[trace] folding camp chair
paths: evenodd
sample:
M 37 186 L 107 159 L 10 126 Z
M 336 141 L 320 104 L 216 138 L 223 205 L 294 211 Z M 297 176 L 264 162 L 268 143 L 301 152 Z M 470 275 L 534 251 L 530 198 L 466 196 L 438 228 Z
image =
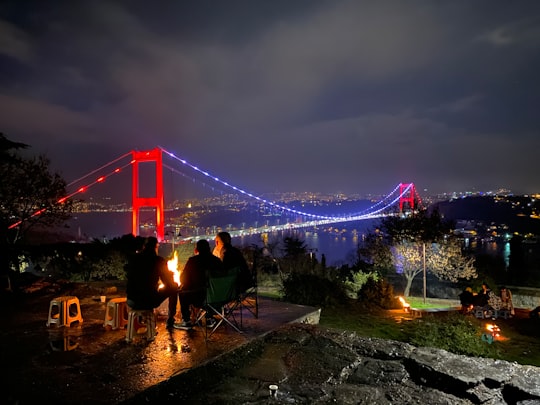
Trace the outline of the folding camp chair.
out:
M 204 326 L 206 340 L 223 324 L 228 325 L 238 332 L 242 333 L 235 320 L 233 314 L 238 305 L 237 283 L 238 271 L 234 270 L 230 270 L 227 274 L 221 275 L 209 275 L 207 282 L 206 297 L 204 303 L 197 313 L 196 322 Z M 210 316 L 216 319 L 216 324 L 210 328 L 206 323 Z

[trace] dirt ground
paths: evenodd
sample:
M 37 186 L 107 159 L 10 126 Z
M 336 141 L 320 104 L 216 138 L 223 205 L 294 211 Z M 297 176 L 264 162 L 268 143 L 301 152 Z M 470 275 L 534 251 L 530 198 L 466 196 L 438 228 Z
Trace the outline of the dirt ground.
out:
M 95 321 L 104 318 L 99 298 L 108 289 L 116 288 L 116 294 L 121 294 L 117 287 L 104 284 L 75 284 L 59 281 L 36 280 L 16 286 L 13 292 L 2 292 L 1 299 L 4 316 L 4 326 L 0 334 L 2 345 L 0 350 L 4 370 L 9 374 L 2 381 L 2 392 L 7 394 L 7 404 L 31 403 L 41 398 L 57 398 L 61 399 L 70 383 L 71 376 L 78 373 L 77 365 L 84 361 L 84 352 L 78 350 L 82 341 L 93 334 L 98 333 L 103 329 L 103 322 Z M 84 328 L 76 326 L 69 328 L 46 327 L 50 300 L 55 297 L 69 295 L 80 297 L 81 308 L 84 304 L 83 322 Z M 86 373 L 99 376 L 101 371 L 84 369 Z M 89 301 L 93 305 L 85 305 Z
M 191 331 L 173 329 L 169 330 L 165 327 L 167 301 L 158 310 L 157 334 L 155 341 L 147 342 L 139 337 L 131 343 L 125 342 L 126 329 L 111 330 L 103 326 L 106 304 L 99 301 L 102 294 L 108 298 L 125 297 L 125 286 L 122 282 L 104 283 L 83 283 L 79 284 L 46 280 L 31 280 L 12 292 L 2 292 L 1 296 L 4 318 L 3 326 L 0 334 L 0 357 L 6 374 L 0 383 L 2 403 L 22 405 L 40 402 L 62 404 L 119 404 L 175 376 L 207 363 L 215 361 L 226 361 L 223 355 L 245 345 L 265 333 L 311 312 L 315 308 L 298 306 L 261 298 L 259 302 L 261 313 L 257 319 L 249 314 L 244 314 L 242 335 L 229 327 L 220 329 L 206 341 L 204 328 L 195 328 Z M 69 327 L 46 326 L 50 301 L 57 296 L 75 296 L 79 298 L 83 320 L 82 324 Z

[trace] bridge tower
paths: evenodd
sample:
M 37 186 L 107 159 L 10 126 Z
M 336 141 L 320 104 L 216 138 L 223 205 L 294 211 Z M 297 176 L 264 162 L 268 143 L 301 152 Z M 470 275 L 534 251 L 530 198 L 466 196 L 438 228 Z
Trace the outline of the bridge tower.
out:
M 400 196 L 399 203 L 400 212 L 403 212 L 403 207 L 406 202 L 408 205 L 410 210 L 414 210 L 414 204 L 415 188 L 413 183 L 400 183 L 400 188 L 399 192 Z
M 139 234 L 139 215 L 141 207 L 153 207 L 156 211 L 156 236 L 159 241 L 164 240 L 164 208 L 163 185 L 162 151 L 159 147 L 148 151 L 132 151 L 132 232 L 135 237 Z M 155 192 L 153 196 L 145 197 L 139 196 L 139 162 L 155 162 Z

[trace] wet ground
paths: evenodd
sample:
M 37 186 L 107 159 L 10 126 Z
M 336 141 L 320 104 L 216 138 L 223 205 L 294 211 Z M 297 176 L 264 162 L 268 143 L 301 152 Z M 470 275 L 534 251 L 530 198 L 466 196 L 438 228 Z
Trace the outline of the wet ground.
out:
M 137 337 L 131 344 L 125 341 L 126 329 L 113 330 L 104 327 L 106 304 L 100 301 L 100 295 L 106 294 L 106 300 L 125 296 L 123 284 L 79 284 L 43 283 L 26 289 L 24 293 L 2 294 L 3 322 L 0 338 L 2 345 L 0 353 L 5 377 L 1 380 L 2 404 L 31 404 L 38 403 L 77 404 L 95 403 L 119 404 L 170 378 L 203 365 L 285 324 L 306 321 L 318 323 L 319 310 L 315 308 L 295 305 L 259 297 L 259 315 L 257 319 L 245 309 L 242 313 L 242 334 L 229 327 L 222 327 L 207 340 L 201 326 L 190 331 L 165 329 L 166 306 L 160 307 L 155 341 L 149 342 Z M 46 326 L 51 298 L 72 295 L 79 299 L 83 322 L 69 327 Z

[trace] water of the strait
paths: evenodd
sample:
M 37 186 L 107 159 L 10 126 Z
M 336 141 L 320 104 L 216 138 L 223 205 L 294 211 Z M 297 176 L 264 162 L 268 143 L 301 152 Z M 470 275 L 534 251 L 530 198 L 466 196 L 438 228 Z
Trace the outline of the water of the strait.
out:
M 313 228 L 301 228 L 293 231 L 295 236 L 304 241 L 309 251 L 320 261 L 324 253 L 327 265 L 339 265 L 354 262 L 356 248 L 362 241 L 363 236 L 373 229 L 376 224 L 376 220 L 365 220 L 355 222 L 341 223 Z M 131 233 L 131 212 L 92 212 L 90 213 L 76 213 L 68 223 L 70 233 L 74 235 L 74 240 L 90 240 L 94 239 L 107 240 Z M 196 235 L 213 235 L 219 228 L 211 227 L 188 229 L 166 226 L 166 238 L 170 240 L 172 233 L 179 233 L 184 237 Z M 508 266 L 509 250 L 509 243 L 494 242 L 483 242 L 478 248 L 486 253 L 497 255 L 502 255 Z M 262 247 L 263 243 L 261 234 L 234 238 L 233 244 L 239 247 L 255 245 Z M 275 244 L 281 242 L 285 236 L 291 236 L 291 231 L 278 231 L 266 234 L 268 242 Z M 154 234 L 154 227 L 142 227 L 139 235 L 146 236 Z M 263 224 L 259 222 L 254 224 L 242 223 L 237 226 L 241 229 Z M 279 254 L 279 244 L 276 253 Z M 223 230 L 228 230 L 224 225 Z M 181 238 L 176 236 L 177 241 Z

